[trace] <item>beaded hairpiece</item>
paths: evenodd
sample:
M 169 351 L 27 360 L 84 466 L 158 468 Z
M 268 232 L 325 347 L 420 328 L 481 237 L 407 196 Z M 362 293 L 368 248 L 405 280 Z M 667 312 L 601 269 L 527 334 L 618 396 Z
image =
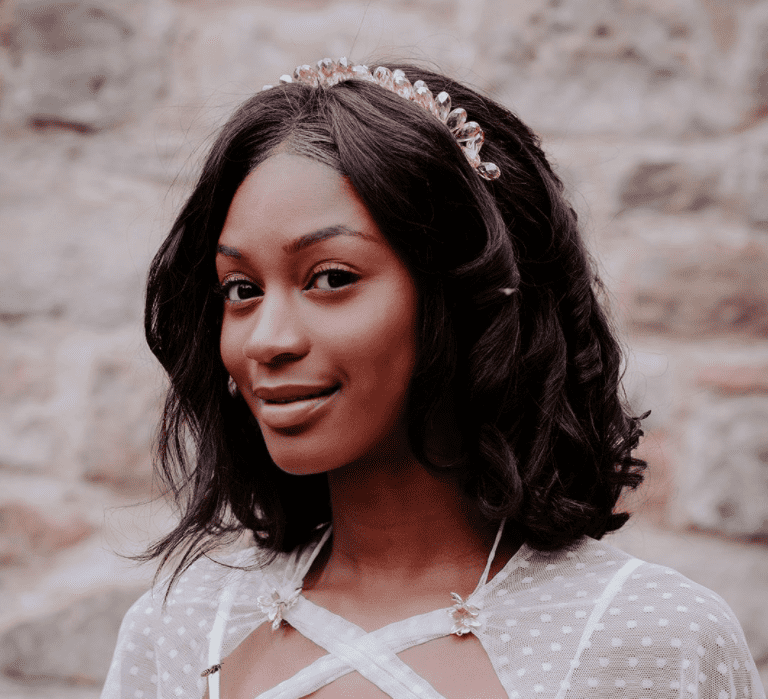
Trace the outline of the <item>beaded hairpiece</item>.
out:
M 400 68 L 393 71 L 381 65 L 371 72 L 367 66 L 360 64 L 350 64 L 346 57 L 335 60 L 326 58 L 318 61 L 317 67 L 306 65 L 298 66 L 292 75 L 283 75 L 280 79 L 280 84 L 299 83 L 313 87 L 330 87 L 340 82 L 356 79 L 372 82 L 408 100 L 416 103 L 436 117 L 449 128 L 470 163 L 480 176 L 487 180 L 496 180 L 500 175 L 500 170 L 494 163 L 481 161 L 479 153 L 484 141 L 484 132 L 476 121 L 467 121 L 467 112 L 462 108 L 452 108 L 450 95 L 444 90 L 434 97 L 424 81 L 419 80 L 412 84 Z M 264 90 L 272 89 L 273 85 L 264 85 Z

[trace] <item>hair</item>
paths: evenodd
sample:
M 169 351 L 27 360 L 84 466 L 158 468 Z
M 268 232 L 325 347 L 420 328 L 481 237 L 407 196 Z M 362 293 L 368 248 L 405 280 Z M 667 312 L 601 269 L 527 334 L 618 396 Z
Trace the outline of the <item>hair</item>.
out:
M 150 267 L 145 318 L 146 341 L 171 378 L 158 439 L 157 471 L 181 511 L 177 528 L 150 547 L 144 557 L 178 561 L 172 581 L 197 558 L 248 530 L 268 556 L 309 542 L 318 526 L 331 518 L 327 476 L 285 474 L 271 459 L 257 423 L 241 396 L 230 396 L 219 348 L 223 303 L 216 291 L 215 251 L 229 206 L 243 179 L 274 152 L 291 152 L 322 162 L 347 177 L 389 243 L 409 269 L 419 290 L 418 359 L 409 390 L 409 436 L 414 453 L 429 470 L 446 470 L 431 463 L 424 451 L 426 427 L 446 396 L 446 385 L 453 391 L 463 444 L 461 458 L 449 468 L 490 522 L 507 517 L 528 545 L 543 551 L 567 547 L 585 535 L 597 538 L 624 525 L 630 515 L 613 511 L 623 488 L 639 486 L 646 463 L 631 456 L 643 431 L 626 406 L 621 388 L 622 352 L 598 299 L 602 288 L 580 234 L 576 214 L 563 197 L 563 185 L 548 163 L 536 135 L 505 107 L 446 77 L 408 64 L 399 66 L 411 81 L 423 79 L 434 93 L 444 90 L 484 128 L 483 159 L 498 164 L 502 177 L 491 182 L 479 178 L 447 127 L 421 107 L 366 81 L 350 80 L 324 89 L 289 83 L 255 94 L 234 113 L 213 144 L 197 183 Z

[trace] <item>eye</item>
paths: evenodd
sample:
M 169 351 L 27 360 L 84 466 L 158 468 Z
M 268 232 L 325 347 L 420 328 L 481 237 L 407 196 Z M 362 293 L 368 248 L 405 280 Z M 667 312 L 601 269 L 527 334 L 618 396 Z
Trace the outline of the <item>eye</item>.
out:
M 232 303 L 238 303 L 250 300 L 258 297 L 262 295 L 261 289 L 256 285 L 246 279 L 233 278 L 231 279 L 225 279 L 221 284 L 220 289 L 227 302 Z
M 336 290 L 354 283 L 359 279 L 358 275 L 345 269 L 332 268 L 321 270 L 314 274 L 310 283 L 309 288 L 313 288 L 326 291 Z

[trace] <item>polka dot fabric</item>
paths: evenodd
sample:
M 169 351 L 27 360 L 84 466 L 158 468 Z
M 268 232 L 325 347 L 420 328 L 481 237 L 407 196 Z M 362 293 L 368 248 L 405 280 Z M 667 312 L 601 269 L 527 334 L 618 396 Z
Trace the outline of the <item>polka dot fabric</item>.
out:
M 488 621 L 483 633 L 479 635 L 510 698 L 522 697 L 677 697 L 711 699 L 761 698 L 765 696 L 737 620 L 722 598 L 666 567 L 644 563 L 602 543 L 588 540 L 574 550 L 547 555 L 533 551 L 507 576 L 505 571 L 494 579 L 486 592 Z
M 545 554 L 523 546 L 493 579 L 474 593 L 470 601 L 480 608 L 480 626 L 473 630 L 486 651 L 502 685 L 511 699 L 630 697 L 693 699 L 766 699 L 738 622 L 721 598 L 670 569 L 640 561 L 604 543 L 586 539 L 572 550 Z M 226 656 L 250 633 L 267 619 L 255 600 L 275 589 L 291 590 L 302 582 L 295 576 L 312 551 L 280 557 L 262 571 L 234 570 L 202 558 L 182 577 L 163 608 L 163 586 L 147 593 L 132 606 L 124 620 L 102 699 L 203 697 L 206 681 L 199 675 L 208 665 L 209 640 L 223 590 L 228 589 L 233 601 L 227 615 L 221 656 Z M 330 653 L 262 697 L 300 698 L 346 673 L 365 670 L 364 660 L 348 657 L 338 648 L 352 647 L 355 653 L 375 660 L 378 685 L 391 697 L 440 697 L 395 655 L 403 649 L 451 633 L 450 598 L 446 592 L 446 609 L 401 621 L 370 634 L 301 598 L 285 617 L 303 634 L 320 642 Z M 236 566 L 248 563 L 251 552 L 245 551 L 225 561 Z

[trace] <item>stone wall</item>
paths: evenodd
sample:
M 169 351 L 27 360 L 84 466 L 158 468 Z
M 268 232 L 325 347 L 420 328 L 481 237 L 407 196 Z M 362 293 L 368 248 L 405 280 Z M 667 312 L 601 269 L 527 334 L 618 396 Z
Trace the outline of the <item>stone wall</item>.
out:
M 150 448 L 164 382 L 142 340 L 140 320 L 145 269 L 193 177 L 211 134 L 240 100 L 298 64 L 329 55 L 364 60 L 391 55 L 430 62 L 501 100 L 539 131 L 571 194 L 610 291 L 609 300 L 630 351 L 626 388 L 636 410 L 652 409 L 641 451 L 652 462 L 647 485 L 627 502 L 639 515 L 613 541 L 646 558 L 670 564 L 723 595 L 743 622 L 756 661 L 768 680 L 768 302 L 768 0 L 356 0 L 70 0 L 0 0 L 0 585 L 0 696 L 95 698 L 106 669 L 121 615 L 152 575 L 114 554 L 136 551 L 171 521 L 166 507 L 153 499 Z

